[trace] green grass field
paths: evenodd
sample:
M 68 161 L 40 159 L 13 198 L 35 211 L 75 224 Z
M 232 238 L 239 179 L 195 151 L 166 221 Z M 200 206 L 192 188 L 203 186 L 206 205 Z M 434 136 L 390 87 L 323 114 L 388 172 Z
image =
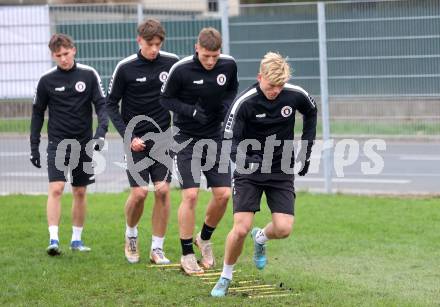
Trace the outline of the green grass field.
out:
M 331 133 L 334 135 L 380 135 L 399 136 L 403 135 L 414 136 L 423 136 L 440 135 L 440 126 L 438 122 L 414 121 L 378 121 L 332 120 L 330 124 Z M 28 134 L 30 127 L 30 119 L 2 119 L 0 122 L 0 133 L 11 133 Z M 299 117 L 295 129 L 296 135 L 300 135 L 302 130 L 302 122 Z M 112 123 L 109 123 L 109 133 L 117 133 Z M 320 136 L 322 132 L 321 122 L 318 122 L 317 133 Z M 46 121 L 41 132 L 46 134 Z M 96 120 L 94 123 L 94 127 L 96 127 Z
M 209 295 L 212 285 L 205 284 L 197 277 L 187 277 L 178 271 L 147 268 L 147 249 L 150 243 L 150 225 L 151 199 L 148 200 L 140 228 L 140 240 L 143 253 L 141 263 L 133 265 L 126 263 L 123 251 L 125 222 L 123 208 L 127 194 L 90 194 L 88 216 L 83 238 L 93 249 L 90 254 L 74 254 L 67 249 L 71 234 L 70 211 L 71 195 L 66 195 L 63 201 L 63 215 L 60 230 L 60 238 L 64 255 L 52 259 L 45 252 L 48 238 L 45 214 L 45 196 L 0 196 L 0 225 L 2 225 L 0 255 L 0 305 L 95 305 L 202 306 L 246 305 L 273 306 L 438 306 L 440 299 L 440 199 L 407 199 L 334 195 L 330 196 L 299 193 L 297 197 L 296 222 L 293 235 L 286 240 L 270 241 L 267 248 L 269 263 L 264 271 L 257 271 L 252 265 L 252 246 L 249 238 L 236 268 L 241 271 L 235 275 L 235 280 L 257 278 L 271 284 L 282 283 L 292 290 L 292 296 L 254 299 L 236 295 L 221 299 L 213 299 Z M 173 191 L 171 220 L 165 247 L 168 256 L 175 262 L 179 259 L 180 249 L 177 232 L 176 214 L 180 196 L 179 191 Z M 221 264 L 225 237 L 231 226 L 232 216 L 230 207 L 213 237 L 215 251 Z M 209 193 L 202 192 L 197 213 L 197 225 L 199 230 Z M 264 204 L 263 209 L 256 217 L 256 225 L 262 226 L 271 218 Z

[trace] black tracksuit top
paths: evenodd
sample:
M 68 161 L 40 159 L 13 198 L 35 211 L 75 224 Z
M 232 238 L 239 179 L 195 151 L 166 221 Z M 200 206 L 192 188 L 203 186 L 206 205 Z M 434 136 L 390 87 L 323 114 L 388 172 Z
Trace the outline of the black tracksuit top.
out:
M 162 91 L 161 104 L 167 109 L 173 112 L 173 119 L 174 125 L 178 127 L 181 133 L 188 136 L 198 138 L 221 138 L 221 124 L 231 103 L 237 94 L 238 86 L 237 68 L 236 63 L 233 57 L 221 54 L 216 64 L 212 70 L 206 70 L 200 62 L 197 54 L 184 58 L 178 62 L 172 67 L 167 81 Z M 192 117 L 196 104 L 199 109 L 202 109 L 209 119 L 208 123 L 203 125 Z
M 271 173 L 281 173 L 281 164 L 284 142 L 293 142 L 294 136 L 295 114 L 298 110 L 303 116 L 303 129 L 302 140 L 307 140 L 310 151 L 316 135 L 317 111 L 316 104 L 313 99 L 305 90 L 300 87 L 286 83 L 283 89 L 275 100 L 268 100 L 263 93 L 257 82 L 235 98 L 232 104 L 225 120 L 224 139 L 232 139 L 232 152 L 231 157 L 234 162 L 237 152 L 237 146 L 242 140 L 251 139 L 256 139 L 261 145 L 261 149 L 259 150 L 249 148 L 246 154 L 248 157 L 257 155 L 263 158 L 266 138 L 273 135 L 282 143 L 274 148 Z M 291 166 L 293 166 L 295 157 L 292 152 Z
M 48 124 L 48 137 L 51 142 L 58 143 L 64 139 L 76 139 L 82 144 L 86 143 L 93 137 L 92 126 L 93 120 L 92 115 L 93 111 L 92 104 L 94 105 L 98 120 L 98 126 L 95 134 L 95 138 L 104 137 L 108 126 L 108 120 L 105 108 L 105 96 L 100 77 L 95 69 L 89 66 L 81 64 L 75 62 L 73 67 L 69 70 L 63 70 L 58 67 L 54 67 L 42 75 L 39 80 L 36 89 L 33 105 L 31 124 L 31 134 L 30 139 L 31 145 L 31 149 L 38 150 L 40 139 L 40 134 L 44 119 L 44 113 L 47 107 L 49 111 Z
M 107 110 L 112 121 L 120 135 L 124 137 L 125 132 L 127 125 L 132 118 L 138 115 L 145 115 L 153 119 L 158 126 L 164 131 L 168 129 L 170 125 L 170 113 L 162 107 L 159 102 L 161 88 L 168 77 L 168 73 L 173 64 L 178 61 L 178 56 L 174 54 L 162 51 L 158 55 L 154 60 L 149 60 L 144 57 L 139 50 L 137 54 L 134 54 L 120 61 L 117 65 L 112 76 L 109 86 L 107 98 Z M 141 137 L 148 132 L 158 132 L 154 124 L 148 121 L 142 121 L 137 124 L 134 130 L 134 136 Z M 121 99 L 121 113 L 119 110 L 119 102 Z

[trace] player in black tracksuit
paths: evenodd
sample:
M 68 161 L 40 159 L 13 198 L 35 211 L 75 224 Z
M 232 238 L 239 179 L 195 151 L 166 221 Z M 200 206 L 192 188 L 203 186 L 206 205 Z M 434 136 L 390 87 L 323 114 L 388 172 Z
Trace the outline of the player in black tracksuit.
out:
M 155 186 L 155 200 L 153 209 L 152 230 L 152 241 L 150 259 L 157 264 L 165 264 L 169 262 L 163 251 L 163 243 L 168 221 L 170 206 L 169 183 L 171 179 L 171 171 L 165 165 L 154 159 L 154 155 L 151 151 L 153 141 L 144 142 L 142 138 L 146 133 L 157 133 L 164 132 L 170 128 L 170 113 L 161 106 L 159 102 L 161 87 L 166 80 L 170 69 L 178 60 L 177 55 L 159 50 L 165 37 L 165 31 L 159 22 L 155 20 L 147 20 L 139 25 L 137 41 L 140 47 L 138 52 L 124 59 L 117 64 L 110 82 L 107 100 L 107 109 L 110 117 L 119 133 L 124 139 L 125 148 L 127 159 L 127 174 L 131 189 L 125 208 L 126 218 L 126 237 L 125 254 L 129 263 L 139 262 L 139 256 L 137 236 L 137 225 L 141 217 L 148 190 L 149 176 Z M 142 120 L 135 125 L 133 131 L 127 131 L 127 126 L 132 119 L 140 115 L 149 116 L 148 120 Z M 141 164 L 137 170 L 134 165 L 144 159 L 148 159 L 151 163 L 144 168 Z M 121 101 L 121 113 L 119 109 L 119 101 Z
M 303 163 L 303 167 L 299 174 L 303 176 L 307 173 L 312 146 L 316 135 L 317 109 L 314 101 L 305 90 L 300 87 L 286 83 L 290 73 L 290 69 L 286 61 L 279 54 L 270 52 L 262 60 L 258 77 L 258 82 L 239 95 L 232 104 L 225 121 L 225 139 L 232 139 L 232 150 L 231 157 L 237 166 L 233 176 L 233 201 L 234 225 L 227 238 L 223 272 L 217 284 L 211 292 L 212 296 L 225 296 L 232 278 L 233 267 L 241 253 L 245 238 L 251 228 L 255 212 L 259 211 L 262 193 L 265 192 L 268 205 L 272 213 L 272 221 L 263 229 L 255 228 L 251 231 L 254 242 L 254 262 L 258 269 L 263 269 L 266 263 L 265 242 L 269 239 L 278 239 L 287 237 L 292 230 L 295 198 L 293 167 L 295 158 L 293 151 L 295 113 L 298 112 L 303 115 L 303 133 L 301 138 L 305 144 L 306 153 Z
M 173 122 L 175 126 L 179 128 L 179 135 L 183 137 L 199 139 L 219 139 L 221 136 L 221 125 L 228 109 L 235 97 L 238 89 L 237 72 L 236 64 L 234 58 L 228 55 L 220 54 L 216 65 L 210 70 L 206 70 L 200 62 L 198 54 L 181 59 L 170 71 L 170 78 L 164 88 L 161 101 L 162 105 L 173 112 Z M 182 188 L 199 187 L 196 183 L 192 184 L 185 181 Z
M 182 202 L 179 209 L 180 236 L 183 254 L 181 261 L 182 266 L 186 273 L 191 274 L 203 272 L 196 262 L 192 245 L 194 227 L 195 209 L 202 170 L 207 180 L 207 185 L 212 188 L 213 196 L 208 206 L 205 222 L 201 232 L 196 236 L 196 243 L 202 251 L 202 267 L 211 268 L 215 263 L 209 241 L 212 233 L 223 215 L 230 195 L 230 174 L 228 161 L 222 165 L 220 161 L 221 139 L 221 124 L 229 106 L 235 97 L 238 88 L 237 71 L 235 60 L 230 56 L 220 54 L 221 37 L 217 30 L 210 28 L 201 29 L 196 47 L 196 54 L 181 60 L 172 67 L 168 79 L 162 92 L 161 104 L 167 109 L 173 112 L 173 123 L 180 131 L 175 137 L 175 141 L 180 144 L 188 142 L 187 146 L 176 153 L 174 157 L 177 170 L 182 189 Z M 209 143 L 208 150 L 202 150 L 203 144 Z M 210 166 L 202 169 L 202 165 Z
M 47 161 L 49 181 L 49 190 L 47 206 L 47 214 L 50 236 L 50 244 L 47 251 L 51 256 L 60 254 L 58 235 L 58 226 L 60 219 L 60 199 L 63 192 L 68 173 L 70 174 L 74 200 L 72 209 L 73 231 L 71 249 L 82 251 L 89 251 L 90 249 L 84 246 L 81 240 L 81 234 L 85 216 L 86 199 L 85 201 L 86 186 L 94 182 L 94 174 L 91 166 L 92 156 L 92 149 L 98 150 L 102 149 L 104 137 L 107 131 L 108 121 L 105 109 L 105 97 L 100 78 L 96 70 L 89 66 L 80 64 L 74 61 L 76 50 L 71 38 L 63 34 L 54 34 L 48 44 L 54 60 L 58 65 L 42 75 L 38 82 L 33 105 L 30 140 L 31 148 L 31 161 L 34 166 L 41 168 L 39 148 L 41 130 L 44 120 L 44 114 L 47 107 L 49 112 L 48 127 L 48 134 Z M 94 137 L 92 130 L 92 120 L 93 105 L 98 118 L 98 125 Z M 72 145 L 67 148 L 63 145 L 69 138 Z
M 119 134 L 124 137 L 125 132 L 127 125 L 132 118 L 138 115 L 146 115 L 154 120 L 163 132 L 170 127 L 170 113 L 159 104 L 160 90 L 167 77 L 171 66 L 178 61 L 178 56 L 172 53 L 160 51 L 155 58 L 151 60 L 143 56 L 140 49 L 137 53 L 126 58 L 119 62 L 114 71 L 109 87 L 107 103 L 107 107 L 109 115 Z M 136 137 L 140 138 L 146 133 L 152 131 L 159 132 L 155 124 L 147 121 L 140 121 L 134 128 L 132 138 Z M 119 101 L 121 101 L 121 111 L 119 111 Z

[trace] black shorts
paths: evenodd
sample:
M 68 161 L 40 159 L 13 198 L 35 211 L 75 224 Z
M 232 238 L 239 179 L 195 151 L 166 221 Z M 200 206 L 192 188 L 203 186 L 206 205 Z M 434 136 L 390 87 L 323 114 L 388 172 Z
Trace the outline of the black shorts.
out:
M 47 161 L 49 182 L 63 181 L 64 182 L 70 181 L 72 186 L 77 187 L 86 186 L 95 182 L 95 177 L 92 163 L 92 157 L 86 154 L 85 150 L 85 146 L 81 146 L 77 167 L 69 166 L 70 162 L 74 163 L 73 155 L 69 146 L 66 151 L 60 151 L 57 157 L 57 144 L 55 143 L 49 142 L 47 150 Z
M 233 212 L 255 212 L 260 211 L 260 204 L 263 192 L 265 193 L 268 205 L 272 213 L 281 213 L 294 215 L 294 206 L 296 197 L 294 187 L 294 176 L 285 174 L 265 174 L 257 173 L 246 175 L 241 175 L 234 171 L 233 184 Z
M 230 169 L 229 156 L 221 158 L 221 147 L 222 143 L 220 139 L 201 139 L 193 138 L 193 140 L 184 148 L 173 155 L 175 174 L 179 182 L 182 189 L 195 188 L 200 187 L 201 171 L 207 179 L 207 187 L 231 187 L 231 174 Z M 175 141 L 180 144 L 183 143 L 191 137 L 176 134 Z
M 134 163 L 137 163 L 145 158 L 146 164 L 139 169 L 139 167 L 132 167 L 133 165 L 127 162 L 127 167 L 126 171 L 130 186 L 131 187 L 148 186 L 150 178 L 151 177 L 152 182 L 160 182 L 165 181 L 169 183 L 171 180 L 171 171 L 164 165 L 150 158 L 147 151 L 136 152 L 131 151 L 132 158 Z M 125 155 L 125 161 L 127 161 L 127 157 Z

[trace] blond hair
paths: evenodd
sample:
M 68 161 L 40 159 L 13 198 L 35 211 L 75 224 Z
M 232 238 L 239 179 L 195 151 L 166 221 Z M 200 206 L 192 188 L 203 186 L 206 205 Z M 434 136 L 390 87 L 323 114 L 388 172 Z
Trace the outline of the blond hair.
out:
M 260 66 L 260 74 L 272 84 L 275 85 L 282 85 L 288 81 L 290 77 L 291 71 L 290 67 L 285 58 L 283 58 L 279 53 L 271 52 L 267 52 L 261 61 Z

